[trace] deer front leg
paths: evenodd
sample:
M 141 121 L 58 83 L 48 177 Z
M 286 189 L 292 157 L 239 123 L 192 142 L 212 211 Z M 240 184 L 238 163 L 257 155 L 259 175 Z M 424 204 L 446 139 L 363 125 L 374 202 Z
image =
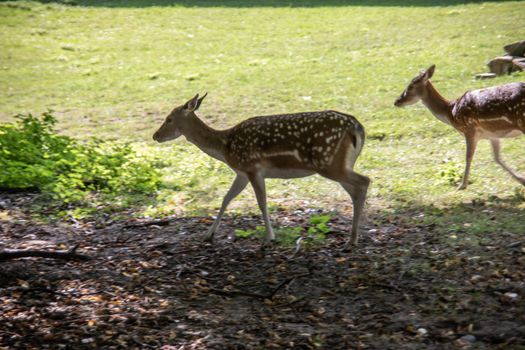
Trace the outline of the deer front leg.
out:
M 264 179 L 261 175 L 257 173 L 258 174 L 253 174 L 249 175 L 249 179 L 252 186 L 254 190 L 259 207 L 262 213 L 263 218 L 266 228 L 266 238 L 269 242 L 275 240 L 275 236 L 270 222 L 268 213 L 267 208 L 266 198 L 265 183 Z
M 498 164 L 505 170 L 511 174 L 515 179 L 523 185 L 525 186 L 525 178 L 522 177 L 518 175 L 510 168 L 504 163 L 500 156 L 501 147 L 500 140 L 498 139 L 492 139 L 490 140 L 492 147 L 493 151 L 494 159 L 496 162 Z
M 241 193 L 248 183 L 248 179 L 241 175 L 237 175 L 232 184 L 229 190 L 225 196 L 218 214 L 214 222 L 211 227 L 206 234 L 204 239 L 207 241 L 211 241 L 219 226 L 223 215 L 227 207 L 231 201 Z
M 466 189 L 468 185 L 468 181 L 470 170 L 472 160 L 475 153 L 476 148 L 478 139 L 475 135 L 465 135 L 466 143 L 466 164 L 463 178 L 461 183 L 456 190 L 461 190 Z

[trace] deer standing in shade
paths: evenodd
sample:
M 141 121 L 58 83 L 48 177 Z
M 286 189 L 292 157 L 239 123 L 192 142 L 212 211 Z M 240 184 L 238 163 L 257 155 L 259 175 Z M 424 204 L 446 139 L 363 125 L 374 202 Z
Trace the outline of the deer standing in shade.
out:
M 464 135 L 466 142 L 466 165 L 463 178 L 457 190 L 467 189 L 471 163 L 476 149 L 477 143 L 480 139 L 489 139 L 492 146 L 494 158 L 497 163 L 523 185 L 525 185 L 525 178 L 518 175 L 504 163 L 500 156 L 500 139 L 519 136 L 525 133 L 525 83 L 519 82 L 477 90 L 468 91 L 456 100 L 448 100 L 442 97 L 430 81 L 435 69 L 435 65 L 432 66 L 415 77 L 395 102 L 395 106 L 402 107 L 413 104 L 421 100 L 434 116 L 445 123 L 451 125 L 457 130 Z
M 154 141 L 163 142 L 175 139 L 182 135 L 188 140 L 210 156 L 227 164 L 236 174 L 236 178 L 224 198 L 218 215 L 205 237 L 212 240 L 228 204 L 250 183 L 253 188 L 266 228 L 266 239 L 274 240 L 275 236 L 270 223 L 266 203 L 265 178 L 295 178 L 308 176 L 316 173 L 340 183 L 353 200 L 353 217 L 351 237 L 347 244 L 356 244 L 358 240 L 359 223 L 364 206 L 370 179 L 353 171 L 354 164 L 362 149 L 365 138 L 364 127 L 352 116 L 334 111 L 310 112 L 256 117 L 246 120 L 227 130 L 216 130 L 208 126 L 195 115 L 205 96 L 199 98 L 198 93 L 194 98 L 173 110 L 153 136 Z

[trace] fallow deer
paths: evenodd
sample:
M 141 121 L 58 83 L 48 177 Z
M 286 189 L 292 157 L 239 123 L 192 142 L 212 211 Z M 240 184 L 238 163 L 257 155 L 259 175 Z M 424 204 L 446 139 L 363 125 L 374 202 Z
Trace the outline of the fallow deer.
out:
M 466 165 L 462 181 L 457 189 L 459 190 L 467 188 L 471 164 L 479 139 L 490 139 L 495 161 L 521 184 L 525 186 L 525 178 L 518 175 L 504 163 L 500 156 L 500 138 L 516 137 L 525 133 L 525 83 L 520 82 L 510 83 L 499 86 L 465 92 L 462 96 L 455 100 L 450 101 L 441 96 L 430 80 L 435 70 L 434 64 L 413 79 L 395 102 L 395 106 L 402 107 L 413 104 L 421 100 L 434 116 L 445 123 L 451 125 L 465 137 L 466 143 Z
M 163 142 L 175 139 L 182 135 L 188 140 L 210 156 L 227 164 L 237 175 L 223 201 L 217 217 L 205 236 L 206 240 L 212 240 L 228 204 L 251 182 L 266 228 L 266 240 L 274 240 L 275 236 L 268 216 L 264 178 L 297 178 L 317 174 L 340 183 L 353 200 L 353 217 L 351 237 L 347 244 L 357 244 L 359 224 L 365 202 L 370 179 L 353 171 L 354 164 L 362 149 L 365 138 L 364 128 L 353 116 L 330 110 L 326 111 L 253 117 L 225 130 L 215 130 L 207 125 L 195 114 L 206 95 L 201 97 L 197 94 L 194 98 L 173 110 L 153 136 L 154 141 Z

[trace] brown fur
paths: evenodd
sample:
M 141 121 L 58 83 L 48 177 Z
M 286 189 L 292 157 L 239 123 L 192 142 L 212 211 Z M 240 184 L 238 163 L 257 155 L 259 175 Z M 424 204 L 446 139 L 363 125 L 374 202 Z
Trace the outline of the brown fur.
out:
M 434 72 L 435 65 L 415 77 L 395 102 L 395 106 L 402 107 L 421 100 L 436 117 L 446 123 L 450 124 L 465 136 L 467 148 L 466 157 L 466 165 L 463 179 L 458 189 L 467 188 L 471 162 L 475 152 L 477 143 L 481 139 L 489 139 L 492 145 L 495 161 L 513 176 L 519 182 L 525 186 L 525 178 L 518 175 L 503 162 L 500 156 L 500 138 L 515 137 L 525 133 L 525 84 L 521 82 L 513 83 L 477 90 L 468 91 L 456 100 L 449 101 L 439 94 L 430 80 Z
M 356 244 L 358 239 L 358 230 L 369 184 L 369 179 L 353 171 L 353 166 L 363 147 L 365 136 L 364 127 L 352 116 L 334 111 L 325 111 L 255 117 L 242 122 L 227 130 L 215 130 L 204 123 L 195 114 L 204 97 L 199 99 L 197 95 L 185 104 L 174 109 L 153 136 L 155 141 L 164 142 L 184 135 L 187 139 L 212 157 L 224 162 L 234 170 L 237 176 L 225 197 L 216 220 L 206 235 L 206 239 L 212 239 L 227 206 L 246 186 L 249 181 L 255 192 L 266 226 L 268 239 L 274 239 L 274 234 L 270 224 L 266 205 L 265 178 L 292 178 L 308 176 L 316 173 L 338 182 L 350 195 L 354 204 L 354 219 L 352 225 L 352 234 L 348 243 Z

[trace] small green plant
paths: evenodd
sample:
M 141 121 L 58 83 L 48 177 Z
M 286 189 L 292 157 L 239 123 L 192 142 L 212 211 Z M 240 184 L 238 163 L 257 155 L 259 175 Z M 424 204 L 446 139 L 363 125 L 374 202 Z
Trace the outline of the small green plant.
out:
M 308 244 L 316 244 L 324 242 L 326 237 L 325 235 L 331 231 L 327 224 L 331 219 L 330 215 L 313 215 L 308 222 L 311 225 L 306 232 L 303 227 L 298 226 L 294 227 L 274 227 L 277 243 L 282 246 L 291 246 L 295 245 L 298 238 L 302 236 L 307 237 Z M 266 230 L 264 226 L 258 226 L 254 229 L 243 230 L 239 229 L 235 230 L 236 237 L 245 238 L 255 237 L 262 238 L 266 235 Z
M 54 130 L 56 120 L 49 111 L 38 117 L 27 115 L 17 115 L 15 123 L 0 124 L 0 190 L 37 190 L 59 205 L 82 202 L 93 192 L 108 194 L 115 196 L 134 193 L 150 193 L 158 187 L 160 177 L 152 162 L 138 156 L 128 144 L 104 142 L 93 138 L 82 144 L 69 137 L 56 134 Z
M 280 228 L 277 228 L 275 233 L 276 235 L 276 239 L 279 245 L 287 247 L 290 246 L 294 246 L 297 240 L 304 232 L 302 227 L 284 227 Z
M 326 238 L 326 234 L 328 234 L 331 230 L 327 225 L 331 218 L 331 215 L 314 215 L 308 220 L 309 224 L 314 225 L 309 227 L 307 231 L 310 244 L 320 244 L 324 242 Z
M 323 234 L 323 235 L 328 233 L 332 230 L 328 227 L 327 223 L 330 221 L 331 217 L 330 215 L 315 215 L 311 217 L 310 216 L 309 223 L 315 226 L 309 227 L 308 232 L 309 234 L 314 235 L 319 234 Z
M 459 183 L 462 177 L 462 172 L 456 163 L 452 162 L 446 162 L 441 168 L 439 175 L 441 178 L 441 182 L 448 185 L 455 185 Z
M 276 240 L 279 245 L 286 246 L 294 246 L 295 242 L 301 235 L 304 230 L 300 227 L 284 227 L 280 228 L 273 228 L 276 236 Z M 235 230 L 235 233 L 237 237 L 245 238 L 256 237 L 260 239 L 264 238 L 266 234 L 266 230 L 264 226 L 258 226 L 254 229 L 243 230 L 239 229 Z
M 248 238 L 254 236 L 258 236 L 262 237 L 265 233 L 265 227 L 261 226 L 257 226 L 255 230 L 253 229 L 244 230 L 240 229 L 236 229 L 234 234 L 238 237 L 244 238 Z

